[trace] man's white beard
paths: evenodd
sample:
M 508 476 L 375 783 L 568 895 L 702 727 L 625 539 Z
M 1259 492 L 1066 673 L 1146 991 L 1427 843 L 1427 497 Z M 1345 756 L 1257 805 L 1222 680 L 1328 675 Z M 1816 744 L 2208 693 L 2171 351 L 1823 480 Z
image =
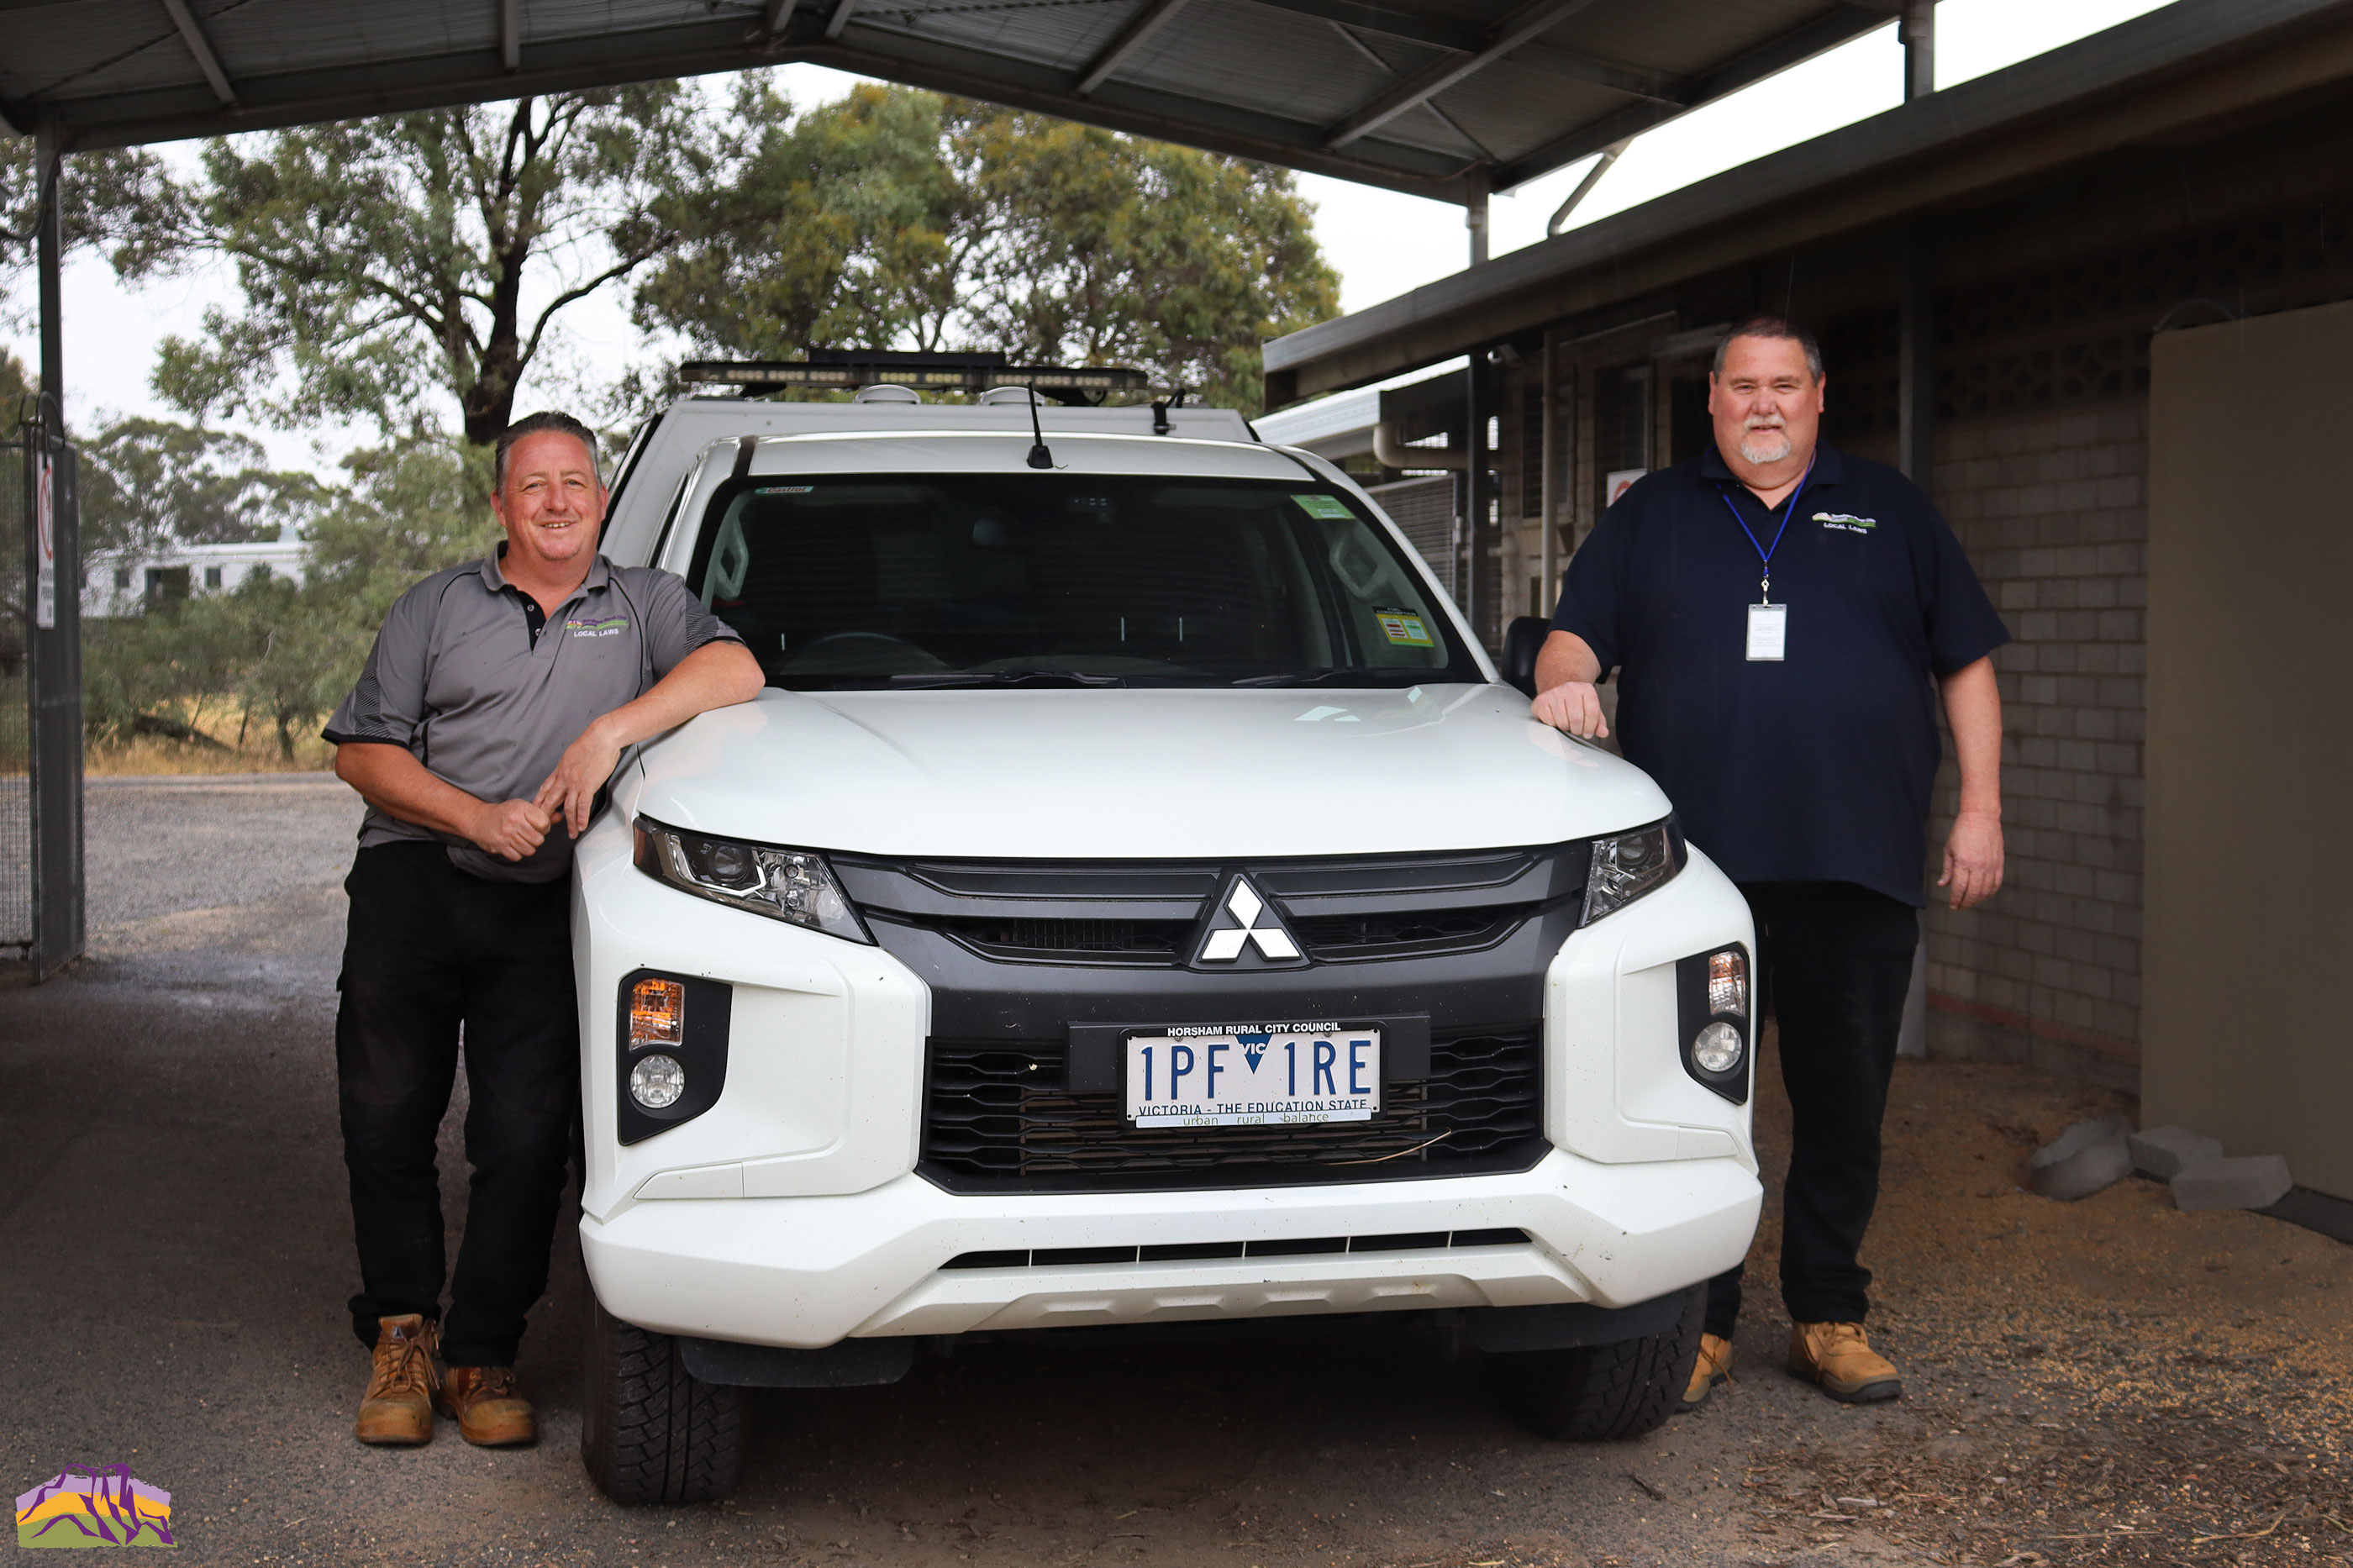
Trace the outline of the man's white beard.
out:
M 1785 426 L 1778 422 L 1770 426 L 1747 427 L 1737 448 L 1744 460 L 1753 465 L 1765 466 L 1784 460 L 1791 454 L 1792 445 Z

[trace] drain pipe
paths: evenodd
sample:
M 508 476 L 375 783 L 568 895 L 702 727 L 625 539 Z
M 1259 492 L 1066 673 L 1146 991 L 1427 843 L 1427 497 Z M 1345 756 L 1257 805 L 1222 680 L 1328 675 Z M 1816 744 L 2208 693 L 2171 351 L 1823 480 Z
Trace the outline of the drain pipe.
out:
M 1630 144 L 1633 137 L 1628 137 L 1608 145 L 1595 163 L 1570 195 L 1550 217 L 1547 224 L 1547 237 L 1559 235 L 1571 214 Z

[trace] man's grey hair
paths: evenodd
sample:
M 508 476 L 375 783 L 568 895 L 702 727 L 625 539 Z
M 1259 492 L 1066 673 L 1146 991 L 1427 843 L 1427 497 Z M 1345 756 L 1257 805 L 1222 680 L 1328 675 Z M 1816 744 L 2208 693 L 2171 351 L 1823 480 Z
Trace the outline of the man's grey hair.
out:
M 1713 374 L 1721 379 L 1730 345 L 1736 339 L 1747 338 L 1794 342 L 1801 347 L 1810 373 L 1816 381 L 1822 379 L 1824 367 L 1819 344 L 1813 333 L 1801 324 L 1783 317 L 1773 315 L 1759 315 L 1745 321 L 1734 327 L 1716 346 L 1712 367 Z
M 546 411 L 531 415 L 509 424 L 495 438 L 493 489 L 503 490 L 510 455 L 514 446 L 528 436 L 551 431 L 569 437 L 584 444 L 601 489 L 602 479 L 598 438 L 587 426 L 570 415 L 558 411 Z

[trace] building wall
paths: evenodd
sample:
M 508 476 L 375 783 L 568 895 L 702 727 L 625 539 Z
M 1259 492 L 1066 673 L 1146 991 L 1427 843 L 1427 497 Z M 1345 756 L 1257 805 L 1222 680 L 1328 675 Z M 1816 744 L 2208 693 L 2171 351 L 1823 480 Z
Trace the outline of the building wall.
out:
M 1927 918 L 1931 1053 L 2027 1058 L 2075 1076 L 2134 1089 L 2140 1036 L 2147 573 L 2147 404 L 2132 396 L 2067 410 L 1950 423 L 1937 434 L 1934 495 L 2014 637 L 1995 657 L 2005 711 L 2003 798 L 2008 872 L 2004 892 L 1982 908 L 1957 913 L 1932 900 Z M 1948 743 L 1932 806 L 1930 859 L 1936 866 L 1958 797 Z

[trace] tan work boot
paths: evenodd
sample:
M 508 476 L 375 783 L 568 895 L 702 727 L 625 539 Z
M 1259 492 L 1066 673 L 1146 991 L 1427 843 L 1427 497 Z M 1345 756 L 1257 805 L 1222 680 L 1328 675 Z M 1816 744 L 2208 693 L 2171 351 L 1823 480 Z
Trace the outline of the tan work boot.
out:
M 1704 1332 L 1692 1373 L 1677 1413 L 1694 1411 L 1705 1402 L 1716 1384 L 1728 1381 L 1733 1356 L 1733 1345 L 1729 1338 Z
M 1793 1323 L 1788 1366 L 1793 1375 L 1817 1384 L 1832 1398 L 1851 1405 L 1900 1398 L 1903 1388 L 1896 1367 L 1870 1349 L 1864 1327 L 1858 1322 Z
M 430 1441 L 433 1425 L 432 1395 L 439 1384 L 433 1359 L 438 1330 L 436 1323 L 417 1313 L 379 1318 L 379 1337 L 374 1349 L 371 1376 L 357 1415 L 356 1435 L 361 1443 L 380 1446 L 419 1446 Z
M 441 1408 L 459 1421 L 461 1437 L 472 1445 L 487 1447 L 518 1446 L 533 1443 L 536 1436 L 535 1416 L 532 1405 L 522 1396 L 512 1367 L 449 1367 L 438 1396 Z

